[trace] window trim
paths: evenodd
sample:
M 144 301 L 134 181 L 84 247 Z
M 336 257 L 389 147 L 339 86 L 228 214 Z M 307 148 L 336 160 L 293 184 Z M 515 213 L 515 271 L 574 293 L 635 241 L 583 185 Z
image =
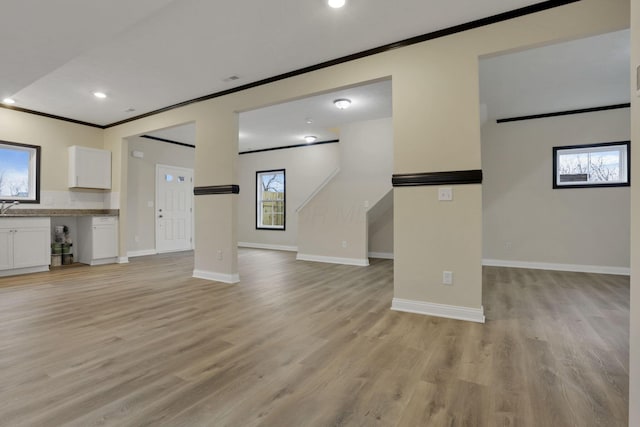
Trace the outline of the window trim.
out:
M 256 230 L 286 231 L 286 192 L 287 194 L 286 185 L 286 169 L 283 168 L 279 169 L 264 170 L 256 171 L 255 184 L 256 185 L 254 194 L 256 205 L 255 216 L 255 224 Z M 283 177 L 284 192 L 283 203 L 284 203 L 283 210 L 283 223 L 282 227 L 272 227 L 260 225 L 260 221 L 261 217 L 260 215 L 261 199 L 259 199 L 259 179 L 262 174 L 269 173 L 276 173 L 282 173 Z
M 630 141 L 626 141 L 608 142 L 600 143 L 553 147 L 553 158 L 552 177 L 553 189 L 584 188 L 617 187 L 628 187 L 631 183 L 631 152 Z M 626 182 L 615 182 L 609 183 L 605 182 L 599 183 L 573 184 L 562 184 L 558 182 L 558 176 L 557 172 L 559 152 L 567 150 L 575 150 L 606 147 L 614 147 L 617 146 L 626 146 Z
M 6 201 L 18 201 L 22 204 L 40 204 L 40 192 L 41 170 L 41 148 L 40 146 L 0 140 L 0 145 L 14 146 L 34 151 L 35 155 L 34 165 L 30 165 L 29 171 L 30 175 L 30 179 L 34 177 L 34 192 L 33 197 L 29 196 L 29 198 L 3 198 L 0 195 L 0 199 Z M 31 167 L 35 167 L 35 171 L 32 171 Z

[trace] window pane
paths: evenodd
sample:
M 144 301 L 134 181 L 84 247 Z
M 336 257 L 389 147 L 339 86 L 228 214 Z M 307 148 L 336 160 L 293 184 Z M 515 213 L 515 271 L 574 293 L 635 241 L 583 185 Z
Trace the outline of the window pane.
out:
M 257 172 L 257 192 L 256 196 L 257 202 L 257 228 L 280 229 L 284 229 L 285 223 L 285 170 L 279 170 L 277 171 Z
M 608 181 L 619 181 L 620 177 L 620 151 L 605 151 L 603 152 L 595 152 L 590 154 L 589 173 L 589 181 L 603 182 Z
M 560 147 L 554 147 L 553 151 L 555 157 L 554 188 L 566 187 L 611 186 L 629 186 L 629 141 L 622 142 Z
M 0 199 L 24 201 L 37 201 L 36 175 L 37 157 L 39 147 L 13 143 L 6 143 L 0 142 Z

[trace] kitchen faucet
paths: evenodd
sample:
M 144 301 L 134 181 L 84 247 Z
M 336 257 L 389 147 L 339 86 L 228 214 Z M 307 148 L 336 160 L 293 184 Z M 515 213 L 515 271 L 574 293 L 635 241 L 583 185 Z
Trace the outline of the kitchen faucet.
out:
M 19 204 L 19 201 L 8 202 L 6 201 L 1 201 L 0 210 L 0 214 L 5 214 L 10 208 Z

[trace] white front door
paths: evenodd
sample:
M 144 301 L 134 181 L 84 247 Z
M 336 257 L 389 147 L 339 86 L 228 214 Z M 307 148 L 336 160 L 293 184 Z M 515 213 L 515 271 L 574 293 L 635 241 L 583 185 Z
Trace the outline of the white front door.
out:
M 167 252 L 187 250 L 192 249 L 193 187 L 193 170 L 170 166 L 156 165 L 156 252 Z

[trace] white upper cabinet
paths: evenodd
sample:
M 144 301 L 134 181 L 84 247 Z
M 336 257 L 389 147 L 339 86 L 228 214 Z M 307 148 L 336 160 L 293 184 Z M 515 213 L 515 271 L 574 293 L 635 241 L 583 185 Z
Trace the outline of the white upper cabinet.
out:
M 111 189 L 111 151 L 79 146 L 71 146 L 68 148 L 69 160 L 69 165 L 68 186 L 71 188 Z

